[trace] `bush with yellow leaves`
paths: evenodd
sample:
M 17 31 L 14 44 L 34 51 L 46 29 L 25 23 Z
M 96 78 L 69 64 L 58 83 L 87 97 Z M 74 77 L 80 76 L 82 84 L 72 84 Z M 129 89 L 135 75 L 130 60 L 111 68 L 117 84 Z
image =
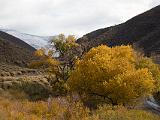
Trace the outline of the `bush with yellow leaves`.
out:
M 86 99 L 90 99 L 90 102 L 93 102 L 95 100 L 99 100 L 95 102 L 105 102 L 109 103 L 113 105 L 125 105 L 133 102 L 136 100 L 144 97 L 151 94 L 153 92 L 155 85 L 154 77 L 151 72 L 148 68 L 144 66 L 142 67 L 138 67 L 137 65 L 138 63 L 136 54 L 133 49 L 129 46 L 119 46 L 113 47 L 111 48 L 104 45 L 95 48 L 93 48 L 87 53 L 86 53 L 82 59 L 77 61 L 75 68 L 76 69 L 72 71 L 70 76 L 67 82 L 72 92 L 76 92 L 80 94 L 81 98 Z

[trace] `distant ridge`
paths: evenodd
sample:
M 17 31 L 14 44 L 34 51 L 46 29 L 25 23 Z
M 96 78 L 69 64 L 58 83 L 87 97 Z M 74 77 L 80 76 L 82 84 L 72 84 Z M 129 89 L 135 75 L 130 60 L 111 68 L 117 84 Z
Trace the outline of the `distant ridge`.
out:
M 97 30 L 92 32 L 85 35 L 81 38 L 76 41 L 82 45 L 84 49 L 88 50 L 93 47 L 97 46 L 101 44 L 107 44 L 108 46 L 125 45 L 130 44 L 142 49 L 146 55 L 150 55 L 153 53 L 160 53 L 160 5 L 142 14 L 138 15 L 135 17 L 129 20 L 124 23 L 114 26 Z
M 34 50 L 35 52 L 35 48 L 32 47 L 26 43 L 19 39 L 15 37 L 4 32 L 0 31 L 0 63 L 4 63 L 17 65 L 20 66 L 27 66 L 28 63 L 32 61 L 31 60 L 35 59 L 35 57 L 33 55 Z
M 51 39 L 55 36 L 40 36 L 28 34 L 20 32 L 16 30 L 1 28 L 0 26 L 0 31 L 2 31 L 9 34 L 22 40 L 31 46 L 37 49 L 39 49 L 39 48 L 47 46 L 49 41 L 51 40 L 49 39 Z

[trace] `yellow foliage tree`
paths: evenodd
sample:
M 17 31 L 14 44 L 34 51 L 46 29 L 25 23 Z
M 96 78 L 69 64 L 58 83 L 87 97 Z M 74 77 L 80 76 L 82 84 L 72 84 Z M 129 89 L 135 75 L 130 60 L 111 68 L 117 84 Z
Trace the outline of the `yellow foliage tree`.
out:
M 72 51 L 71 50 L 79 46 L 80 45 L 76 43 L 76 37 L 73 35 L 68 35 L 67 37 L 63 34 L 62 34 L 58 35 L 58 36 L 53 38 L 52 40 L 51 38 L 50 44 L 51 42 L 51 46 L 52 44 L 55 49 L 57 53 L 58 52 L 61 57 L 67 54 L 71 55 L 72 53 L 71 54 Z
M 74 35 L 70 35 L 66 37 L 62 34 L 61 34 L 56 37 L 54 37 L 50 42 L 50 46 L 52 46 L 48 49 L 46 48 L 42 48 L 38 50 L 34 53 L 39 59 L 40 60 L 32 61 L 32 63 L 30 65 L 31 68 L 38 68 L 44 66 L 42 67 L 47 68 L 48 72 L 52 74 L 56 75 L 56 78 L 62 80 L 66 80 L 68 79 L 68 75 L 70 70 L 74 63 L 77 57 L 76 56 L 73 52 L 72 49 L 76 49 L 79 45 L 76 43 L 76 39 Z M 56 54 L 59 54 L 57 57 Z
M 67 82 L 72 92 L 77 92 L 82 96 L 103 98 L 103 100 L 108 102 L 114 105 L 124 104 L 132 102 L 137 99 L 148 95 L 152 93 L 154 89 L 154 80 L 152 74 L 147 67 L 143 67 L 141 68 L 136 66 L 137 59 L 136 55 L 134 51 L 131 47 L 132 46 L 121 46 L 113 47 L 111 48 L 104 45 L 94 48 L 92 48 L 89 52 L 85 54 L 82 60 L 78 60 L 75 66 L 75 69 L 72 71 L 70 76 Z
M 48 78 L 52 86 L 54 93 L 61 93 L 58 91 L 61 91 L 66 94 L 67 87 L 65 83 L 68 78 L 70 70 L 71 70 L 75 62 L 76 58 L 77 58 L 75 53 L 73 52 L 73 50 L 80 46 L 76 43 L 76 39 L 75 36 L 72 35 L 66 36 L 62 34 L 58 35 L 58 36 L 53 38 L 50 42 L 50 48 L 42 48 L 38 50 L 34 53 L 39 59 L 35 61 L 31 61 L 33 62 L 29 65 L 31 68 L 40 68 L 40 67 L 44 69 L 48 72 L 50 76 Z

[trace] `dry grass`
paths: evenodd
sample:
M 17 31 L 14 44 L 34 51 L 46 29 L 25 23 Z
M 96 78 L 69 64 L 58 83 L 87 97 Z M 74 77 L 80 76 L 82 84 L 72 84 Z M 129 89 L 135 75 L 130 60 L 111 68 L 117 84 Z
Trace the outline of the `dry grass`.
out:
M 18 91 L 23 91 L 28 97 L 28 99 L 32 100 L 36 100 L 48 98 L 49 94 L 53 93 L 52 92 L 52 87 L 49 82 L 45 77 L 41 75 L 36 75 L 38 76 L 29 76 L 13 77 L 0 77 L 0 88 L 5 91 L 15 90 Z
M 84 106 L 81 102 L 75 102 L 70 99 L 70 97 L 62 97 L 51 99 L 53 100 L 49 102 L 42 101 L 34 102 L 30 102 L 26 100 L 13 100 L 7 99 L 3 97 L 0 97 L 0 120 L 30 120 L 42 120 L 42 118 L 46 120 L 159 120 L 160 116 L 158 116 L 149 112 L 147 112 L 143 110 L 129 110 L 121 106 L 114 107 L 108 106 L 102 106 L 100 107 L 96 110 L 90 110 Z
M 9 65 L 4 63 L 0 63 L 0 77 L 4 77 L 13 76 L 11 77 L 26 75 L 35 75 L 40 74 L 40 71 L 33 69 L 26 68 L 13 65 Z

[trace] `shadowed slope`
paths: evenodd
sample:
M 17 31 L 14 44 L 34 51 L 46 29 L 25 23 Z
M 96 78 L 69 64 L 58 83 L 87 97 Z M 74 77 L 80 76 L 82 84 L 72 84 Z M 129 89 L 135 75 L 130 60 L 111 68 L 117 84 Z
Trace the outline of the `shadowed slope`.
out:
M 127 22 L 114 26 L 113 26 L 106 28 L 97 30 L 85 35 L 77 41 L 79 43 L 87 50 L 93 47 L 97 46 L 101 44 L 106 44 L 110 46 L 122 45 L 122 44 L 126 45 L 127 44 L 133 44 L 143 49 L 146 54 L 149 55 L 153 52 L 155 52 L 159 51 L 160 45 L 160 6 L 158 6 L 154 8 L 129 20 Z
M 0 31 L 0 63 L 14 64 L 15 65 L 22 66 L 26 66 L 28 62 L 29 62 L 34 59 L 33 53 L 35 50 L 35 49 L 26 43 L 15 37 L 8 34 L 4 32 Z

